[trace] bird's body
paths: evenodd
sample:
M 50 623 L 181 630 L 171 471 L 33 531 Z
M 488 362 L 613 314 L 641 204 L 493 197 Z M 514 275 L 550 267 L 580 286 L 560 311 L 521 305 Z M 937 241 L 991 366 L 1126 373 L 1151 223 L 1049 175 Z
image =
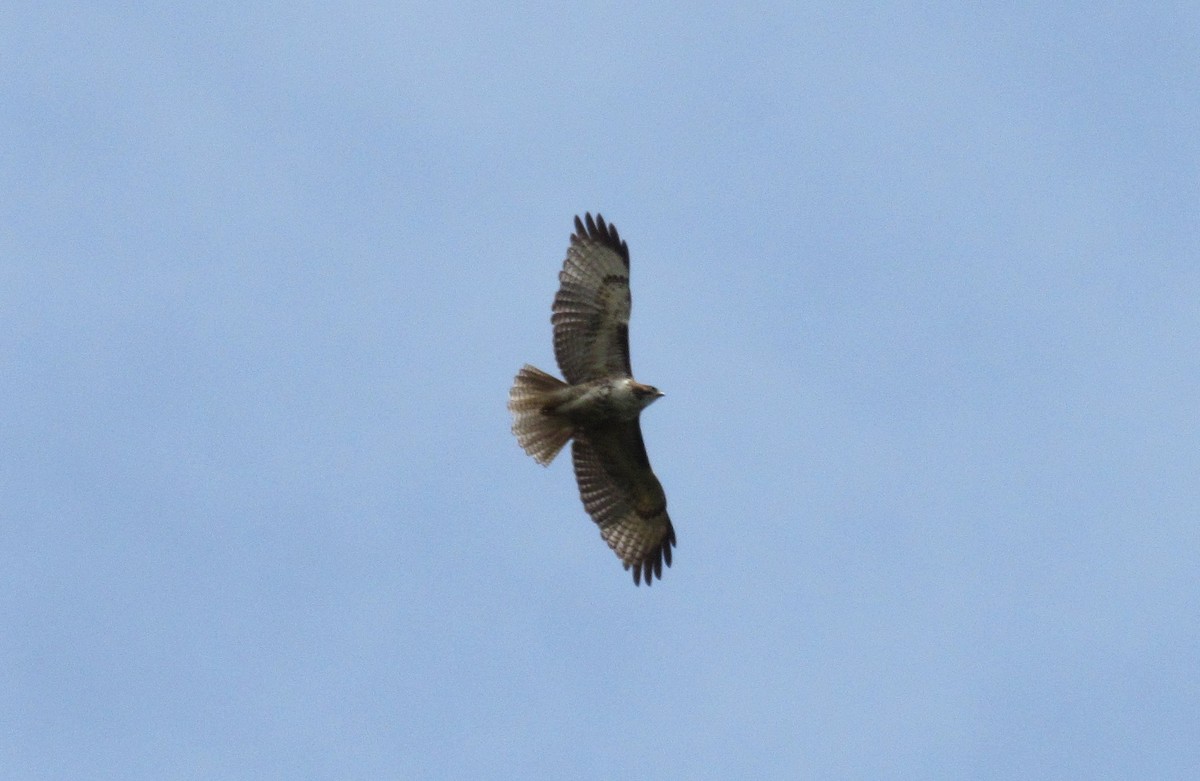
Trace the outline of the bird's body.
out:
M 553 409 L 553 413 L 563 416 L 578 428 L 584 429 L 594 426 L 604 426 L 614 422 L 636 420 L 644 408 L 663 395 L 654 388 L 637 383 L 631 378 L 618 377 L 602 379 L 568 387 L 571 391 L 565 401 Z
M 657 388 L 634 381 L 629 359 L 628 326 L 630 311 L 628 247 L 611 224 L 587 214 L 585 223 L 578 218 L 560 277 L 560 287 L 553 304 L 555 356 L 567 382 L 527 365 L 518 372 L 509 396 L 509 408 L 514 416 L 513 431 L 523 449 L 540 463 L 547 466 L 571 439 L 574 468 L 584 507 L 600 528 L 602 537 L 633 573 L 635 584 L 661 576 L 663 562 L 670 566 L 675 534 L 666 511 L 666 497 L 649 464 L 639 424 L 640 412 L 663 395 Z

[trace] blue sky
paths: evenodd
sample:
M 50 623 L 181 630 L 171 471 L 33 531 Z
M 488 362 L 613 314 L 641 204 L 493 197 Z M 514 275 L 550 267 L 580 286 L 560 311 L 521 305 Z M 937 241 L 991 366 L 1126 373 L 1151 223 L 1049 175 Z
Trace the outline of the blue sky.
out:
M 1011 4 L 1003 10 L 934 4 L 492 6 L 355 3 L 48 4 L 0 11 L 0 257 L 0 776 L 7 778 L 1195 778 L 1200 771 L 1200 306 L 1200 14 L 1192 4 Z M 506 389 L 522 362 L 554 369 L 548 311 L 574 214 L 590 210 L 612 219 L 632 247 L 634 373 L 668 393 L 642 417 L 646 441 L 680 537 L 674 565 L 652 589 L 634 587 L 583 512 L 566 458 L 543 470 L 521 452 L 509 431 Z

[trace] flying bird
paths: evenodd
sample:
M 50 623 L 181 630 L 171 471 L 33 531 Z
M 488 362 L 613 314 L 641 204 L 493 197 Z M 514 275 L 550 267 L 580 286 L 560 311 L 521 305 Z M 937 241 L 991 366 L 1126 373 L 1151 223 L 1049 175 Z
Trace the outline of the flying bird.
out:
M 547 466 L 571 439 L 574 470 L 584 508 L 599 527 L 601 536 L 632 574 L 635 584 L 661 579 L 663 563 L 670 567 L 675 533 L 667 513 L 665 494 L 649 463 L 639 423 L 640 412 L 664 394 L 656 388 L 633 380 L 627 336 L 631 305 L 629 282 L 629 251 L 614 225 L 588 213 L 583 221 L 577 216 L 551 310 L 555 357 L 566 383 L 528 364 L 519 370 L 509 394 L 508 407 L 514 418 L 513 431 L 521 447 L 540 464 Z

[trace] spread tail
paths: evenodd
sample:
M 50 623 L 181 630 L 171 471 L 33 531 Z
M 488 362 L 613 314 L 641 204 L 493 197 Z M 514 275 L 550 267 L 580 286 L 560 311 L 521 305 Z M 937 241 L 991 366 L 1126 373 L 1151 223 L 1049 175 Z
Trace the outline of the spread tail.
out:
M 548 466 L 574 433 L 571 425 L 545 409 L 561 399 L 560 391 L 568 387 L 566 383 L 534 367 L 527 364 L 516 375 L 509 397 L 508 408 L 515 418 L 512 429 L 521 447 L 540 464 Z

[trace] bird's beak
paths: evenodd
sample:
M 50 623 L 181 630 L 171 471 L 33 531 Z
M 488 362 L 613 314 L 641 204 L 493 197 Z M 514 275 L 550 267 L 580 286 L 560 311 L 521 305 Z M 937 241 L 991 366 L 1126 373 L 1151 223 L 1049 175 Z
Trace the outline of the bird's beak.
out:
M 664 394 L 661 390 L 656 390 L 656 398 L 660 398 L 665 396 L 665 392 Z

